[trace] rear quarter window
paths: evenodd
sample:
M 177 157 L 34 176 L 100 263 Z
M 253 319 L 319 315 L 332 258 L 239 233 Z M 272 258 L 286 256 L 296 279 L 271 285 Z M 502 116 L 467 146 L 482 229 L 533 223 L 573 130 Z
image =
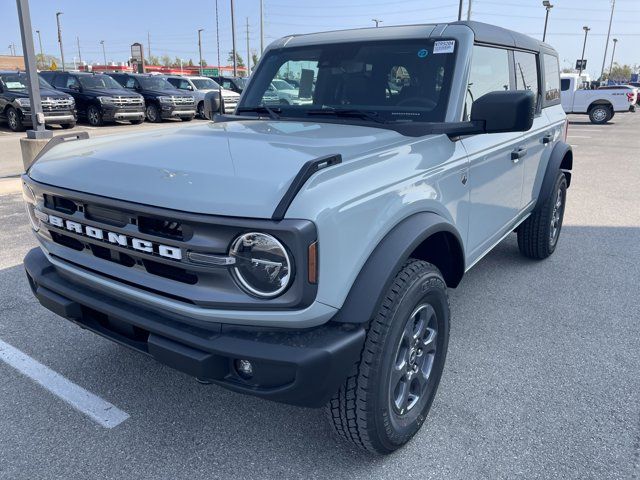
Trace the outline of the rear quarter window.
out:
M 544 67 L 544 78 L 543 107 L 546 107 L 556 105 L 560 103 L 560 83 L 558 58 L 552 55 L 546 54 L 543 55 Z M 568 84 L 566 89 L 563 84 L 562 90 L 568 89 Z

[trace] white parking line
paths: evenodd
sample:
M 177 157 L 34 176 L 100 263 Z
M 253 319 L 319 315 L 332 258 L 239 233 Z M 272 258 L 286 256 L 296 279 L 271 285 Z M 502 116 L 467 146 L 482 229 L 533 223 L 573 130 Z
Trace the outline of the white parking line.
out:
M 113 428 L 128 419 L 129 415 L 108 402 L 80 387 L 59 374 L 38 362 L 14 347 L 0 340 L 0 359 L 37 383 L 61 399 L 105 428 Z
M 584 138 L 588 139 L 592 138 L 591 136 L 587 136 L 573 135 L 570 134 L 568 137 L 570 138 L 568 139 L 577 138 Z

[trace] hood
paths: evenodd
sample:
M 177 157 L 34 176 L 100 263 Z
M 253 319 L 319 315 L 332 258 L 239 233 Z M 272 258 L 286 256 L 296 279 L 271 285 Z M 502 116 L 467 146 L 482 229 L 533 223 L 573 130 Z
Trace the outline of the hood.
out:
M 84 89 L 82 93 L 86 94 L 98 96 L 104 96 L 113 97 L 115 96 L 129 98 L 138 98 L 141 96 L 137 93 L 133 93 L 129 90 L 125 89 Z
M 117 199 L 189 212 L 244 217 L 269 218 L 304 162 L 329 154 L 342 154 L 344 163 L 364 153 L 406 141 L 405 137 L 394 131 L 371 127 L 332 124 L 282 121 L 248 120 L 165 129 L 122 135 L 112 135 L 60 144 L 43 155 L 29 170 L 30 177 L 41 183 Z
M 40 88 L 40 95 L 42 99 L 49 97 L 58 99 L 62 98 L 65 99 L 72 98 L 72 96 L 63 92 L 58 91 L 47 88 Z M 28 93 L 25 93 L 24 96 L 28 97 Z

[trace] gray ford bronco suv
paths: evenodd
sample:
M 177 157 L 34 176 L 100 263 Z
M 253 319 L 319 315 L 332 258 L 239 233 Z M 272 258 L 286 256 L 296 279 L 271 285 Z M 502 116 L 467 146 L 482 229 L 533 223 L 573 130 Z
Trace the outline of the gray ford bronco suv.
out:
M 194 126 L 89 139 L 81 134 L 53 139 L 23 177 L 26 207 L 40 247 L 29 252 L 24 262 L 33 293 L 45 307 L 76 324 L 200 379 L 235 391 L 296 405 L 325 408 L 338 435 L 370 452 L 389 453 L 409 441 L 425 421 L 441 377 L 447 352 L 450 320 L 447 289 L 456 287 L 466 272 L 506 236 L 516 231 L 520 251 L 529 258 L 543 259 L 554 253 L 561 229 L 573 156 L 565 140 L 567 121 L 560 102 L 558 58 L 552 47 L 520 34 L 481 23 L 460 23 L 388 27 L 290 36 L 274 42 L 264 54 L 238 106 L 236 115 L 215 115 L 213 121 Z M 274 78 L 296 78 L 300 103 L 270 106 L 263 100 Z M 209 96 L 206 107 L 209 118 L 220 107 L 217 95 Z

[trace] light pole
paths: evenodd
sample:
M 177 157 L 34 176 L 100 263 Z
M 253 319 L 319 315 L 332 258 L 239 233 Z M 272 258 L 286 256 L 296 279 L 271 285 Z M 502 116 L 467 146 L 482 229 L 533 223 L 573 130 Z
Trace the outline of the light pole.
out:
M 377 28 L 379 27 L 379 23 L 383 23 L 383 20 L 377 19 L 375 19 L 375 18 L 370 21 L 375 22 L 376 29 Z
M 459 3 L 458 16 L 457 20 L 460 21 L 462 20 L 463 2 L 465 0 L 459 0 Z
M 550 11 L 553 6 L 550 2 L 549 0 L 544 0 L 542 3 L 546 10 L 544 28 L 542 41 L 544 42 L 546 40 L 546 36 L 548 21 Z
M 472 4 L 472 0 L 468 0 L 467 18 L 467 21 L 469 21 L 471 20 Z
M 63 46 L 62 37 L 61 32 L 60 17 L 63 13 L 64 12 L 57 12 L 56 15 L 58 38 L 58 39 L 60 50 L 61 55 L 62 71 L 65 71 L 65 64 Z
M 41 67 L 45 65 L 41 38 L 41 34 L 40 30 L 36 30 L 36 32 L 38 36 L 39 45 L 40 53 L 40 62 L 37 62 L 37 64 L 39 63 Z
M 201 76 L 203 74 L 202 57 L 202 51 L 201 32 L 205 29 L 198 29 L 198 38 L 199 58 L 199 72 Z
M 583 70 L 584 58 L 585 51 L 586 47 L 587 36 L 590 29 L 588 26 L 583 26 L 583 31 L 584 29 L 585 35 L 584 40 L 580 66 L 579 71 L 579 75 L 581 76 Z
M 608 47 L 610 36 L 613 16 L 614 12 L 615 4 L 615 0 L 611 0 L 611 11 L 606 42 L 605 47 L 605 52 L 603 58 L 601 73 L 600 78 L 602 80 L 604 73 L 606 59 Z
M 232 46 L 233 68 L 233 76 L 237 78 L 237 65 L 236 42 L 235 28 L 234 9 L 234 0 L 230 0 L 231 10 L 231 17 L 232 39 Z
M 261 56 L 264 50 L 264 18 L 263 11 L 264 9 L 263 0 L 260 0 L 260 54 Z
M 613 41 L 613 48 L 610 66 L 609 71 L 609 81 L 611 78 L 611 74 L 613 66 L 615 53 L 616 46 L 618 39 L 614 38 Z
M 102 47 L 104 64 L 105 68 L 105 72 L 106 70 L 107 63 L 106 58 L 105 44 L 104 40 L 101 40 L 100 43 Z
M 78 55 L 79 63 L 82 64 L 82 60 L 80 44 L 79 37 L 75 37 L 77 38 L 77 43 Z

